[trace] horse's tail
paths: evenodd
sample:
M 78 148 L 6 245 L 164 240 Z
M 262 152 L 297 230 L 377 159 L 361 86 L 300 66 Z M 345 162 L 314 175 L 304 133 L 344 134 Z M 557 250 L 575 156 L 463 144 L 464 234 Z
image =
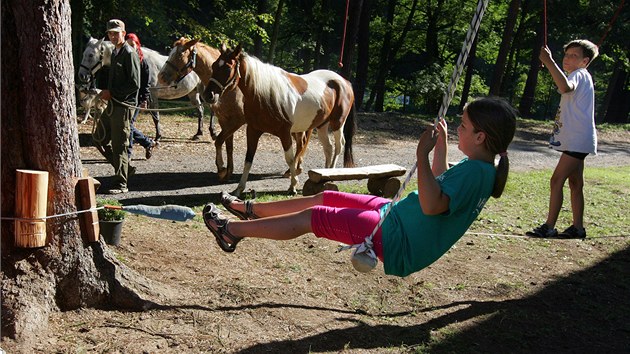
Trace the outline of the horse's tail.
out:
M 354 167 L 355 165 L 353 157 L 352 147 L 353 137 L 355 135 L 357 128 L 356 109 L 353 101 L 352 106 L 345 123 L 343 133 L 345 141 L 344 152 L 344 167 Z

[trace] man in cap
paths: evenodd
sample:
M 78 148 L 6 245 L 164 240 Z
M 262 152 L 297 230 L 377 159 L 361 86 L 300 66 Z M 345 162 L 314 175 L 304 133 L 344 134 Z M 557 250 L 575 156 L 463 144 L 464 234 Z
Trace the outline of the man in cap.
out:
M 128 179 L 135 169 L 129 165 L 129 160 L 127 152 L 127 147 L 129 143 L 130 125 L 133 109 L 127 106 L 135 107 L 137 103 L 137 96 L 140 85 L 140 62 L 136 51 L 125 42 L 125 25 L 121 20 L 113 19 L 107 22 L 107 36 L 115 47 L 112 54 L 107 89 L 102 91 L 101 96 L 104 100 L 109 100 L 108 105 L 101 117 L 102 124 L 98 124 L 94 136 L 103 139 L 95 139 L 95 143 L 101 145 L 105 157 L 114 168 L 115 174 L 115 186 L 109 190 L 110 194 L 126 193 L 128 189 L 127 183 Z

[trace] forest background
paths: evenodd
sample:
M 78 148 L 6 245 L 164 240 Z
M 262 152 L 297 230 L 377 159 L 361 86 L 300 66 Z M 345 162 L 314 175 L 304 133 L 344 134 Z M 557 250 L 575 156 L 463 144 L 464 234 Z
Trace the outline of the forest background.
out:
M 127 24 L 127 31 L 138 34 L 144 45 L 167 55 L 174 40 L 180 37 L 197 38 L 212 46 L 242 44 L 248 53 L 291 72 L 303 73 L 322 68 L 337 71 L 353 83 L 358 110 L 380 112 L 393 110 L 436 114 L 476 7 L 477 1 L 417 0 L 236 0 L 126 0 L 71 0 L 72 16 L 72 45 L 74 65 L 77 69 L 89 36 L 103 38 L 107 19 L 120 18 Z M 626 123 L 630 121 L 630 16 L 629 5 L 619 0 L 565 0 L 546 3 L 542 0 L 499 0 L 490 2 L 469 57 L 469 64 L 459 83 L 451 109 L 460 111 L 464 103 L 472 97 L 491 94 L 507 98 L 526 118 L 553 119 L 559 99 L 555 86 L 538 59 L 540 48 L 547 42 L 557 62 L 561 65 L 563 44 L 573 39 L 585 38 L 600 45 L 600 56 L 589 68 L 595 82 L 597 123 Z

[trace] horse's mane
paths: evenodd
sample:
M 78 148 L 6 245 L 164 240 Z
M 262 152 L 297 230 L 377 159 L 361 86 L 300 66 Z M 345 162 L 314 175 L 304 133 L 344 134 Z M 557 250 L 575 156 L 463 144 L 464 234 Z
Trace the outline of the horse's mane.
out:
M 287 72 L 283 69 L 267 63 L 264 63 L 255 57 L 243 52 L 242 56 L 248 68 L 247 71 L 242 79 L 245 81 L 246 86 L 253 88 L 254 94 L 263 102 L 275 112 L 282 112 L 283 102 L 290 98 L 286 96 L 294 96 L 296 92 L 291 85 L 287 76 Z
M 207 64 L 209 65 L 220 56 L 220 52 L 218 49 L 211 46 L 200 41 L 198 41 L 195 45 L 202 49 L 207 51 L 210 55 L 210 59 L 211 61 Z M 173 49 L 174 49 L 179 46 L 183 46 L 189 42 L 193 40 L 192 39 L 181 37 L 180 39 L 176 40 L 173 44 Z

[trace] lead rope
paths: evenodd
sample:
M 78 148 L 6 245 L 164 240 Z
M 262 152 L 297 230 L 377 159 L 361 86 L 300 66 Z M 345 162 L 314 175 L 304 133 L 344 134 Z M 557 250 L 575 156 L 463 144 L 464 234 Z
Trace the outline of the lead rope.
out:
M 112 100 L 120 105 L 121 105 L 128 108 L 137 109 L 141 111 L 158 112 L 165 112 L 178 111 L 189 110 L 195 108 L 202 107 L 203 103 L 199 105 L 192 105 L 185 107 L 163 108 L 145 108 L 138 106 L 128 104 L 124 102 L 120 101 L 113 97 L 111 97 Z
M 384 213 L 379 222 L 371 233 L 362 243 L 358 244 L 344 246 L 340 246 L 337 252 L 350 249 L 354 249 L 351 260 L 353 267 L 360 272 L 368 272 L 376 267 L 378 260 L 373 248 L 373 244 L 372 239 L 383 223 L 389 214 L 394 204 L 398 202 L 417 168 L 417 163 L 416 161 L 410 170 L 403 183 L 390 204 L 387 205 Z M 444 117 L 452 99 L 458 82 L 462 72 L 472 45 L 478 30 L 489 0 L 479 0 L 475 14 L 472 20 L 465 39 L 447 90 L 444 95 L 441 107 L 435 121 L 436 127 L 439 122 L 440 118 Z

